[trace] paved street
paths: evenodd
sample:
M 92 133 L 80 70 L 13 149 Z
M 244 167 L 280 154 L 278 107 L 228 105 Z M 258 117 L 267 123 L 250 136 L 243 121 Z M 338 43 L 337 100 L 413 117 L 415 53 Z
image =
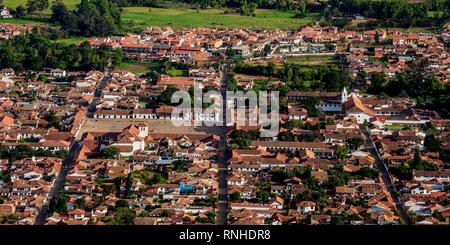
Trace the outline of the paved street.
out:
M 411 224 L 410 218 L 404 206 L 401 202 L 393 185 L 392 179 L 389 173 L 387 166 L 383 162 L 371 138 L 366 126 L 360 124 L 360 130 L 365 134 L 366 138 L 366 147 L 371 154 L 377 158 L 377 168 L 380 170 L 382 178 L 387 190 L 388 190 L 396 204 L 397 209 L 400 213 L 402 218 L 407 224 Z
M 66 176 L 70 168 L 70 164 L 75 160 L 76 155 L 79 151 L 81 146 L 78 142 L 76 139 L 69 149 L 69 155 L 65 160 L 62 165 L 63 165 L 49 193 L 46 201 L 37 216 L 34 225 L 43 225 L 47 217 L 49 210 L 49 205 L 52 198 L 57 195 L 62 191 Z M 109 60 L 108 65 L 108 69 L 105 73 L 104 79 L 97 85 L 96 91 L 94 94 L 94 98 L 91 102 L 88 107 L 88 112 L 86 113 L 86 117 L 92 117 L 95 107 L 96 102 L 101 96 L 101 90 L 106 84 L 110 76 L 112 68 L 112 62 L 113 61 Z
M 67 157 L 63 163 L 63 165 L 50 191 L 46 201 L 35 220 L 35 225 L 42 225 L 44 224 L 48 214 L 49 210 L 49 205 L 52 198 L 57 195 L 62 191 L 63 185 L 65 181 L 66 176 L 69 170 L 70 164 L 70 163 L 74 161 L 76 155 L 80 149 L 81 145 L 78 144 L 78 142 L 74 142 L 70 149 L 68 157 Z
M 227 216 L 228 200 L 226 191 L 227 187 L 227 179 L 226 181 L 227 173 L 227 166 L 226 159 L 227 161 L 226 150 L 226 127 L 223 125 L 220 136 L 221 138 L 219 146 L 219 158 L 218 156 L 219 172 L 218 182 L 219 186 L 218 195 L 219 200 L 218 207 L 218 218 L 217 225 L 224 225 L 226 222 Z M 221 94 L 222 92 L 222 98 L 225 98 L 227 87 L 228 89 L 228 76 L 227 72 L 228 68 L 228 64 L 226 64 L 223 69 L 222 78 L 223 80 Z M 227 111 L 223 110 L 223 122 L 226 118 L 226 112 Z M 225 99 L 222 101 L 226 101 Z

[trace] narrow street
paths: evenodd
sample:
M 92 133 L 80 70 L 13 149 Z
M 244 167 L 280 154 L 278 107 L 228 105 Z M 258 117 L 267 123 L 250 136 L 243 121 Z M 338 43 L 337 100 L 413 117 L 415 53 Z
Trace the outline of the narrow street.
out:
M 70 149 L 69 154 L 65 160 L 62 165 L 62 167 L 56 179 L 53 184 L 52 188 L 49 193 L 45 203 L 41 209 L 37 216 L 34 224 L 37 225 L 42 225 L 44 224 L 48 214 L 49 210 L 49 205 L 52 198 L 57 195 L 62 191 L 66 176 L 70 168 L 70 162 L 71 164 L 74 160 L 81 146 L 77 143 L 79 142 L 74 142 Z
M 57 195 L 62 192 L 66 176 L 70 168 L 70 164 L 75 160 L 76 155 L 79 151 L 81 146 L 77 140 L 74 141 L 69 150 L 69 153 L 62 165 L 62 167 L 57 177 L 52 186 L 45 203 L 39 212 L 36 218 L 34 225 L 43 225 L 48 215 L 50 202 L 53 197 Z M 113 67 L 111 58 L 108 62 L 108 68 L 102 81 L 97 85 L 93 100 L 91 102 L 88 107 L 88 112 L 86 113 L 86 117 L 93 117 L 93 112 L 95 112 L 95 108 L 96 102 L 100 99 L 102 90 L 106 85 L 111 76 L 111 72 Z
M 361 124 L 360 127 L 361 132 L 363 132 L 366 137 L 366 147 L 369 152 L 374 156 L 376 156 L 377 160 L 377 167 L 380 171 L 382 179 L 394 202 L 395 202 L 397 210 L 399 211 L 402 218 L 406 224 L 411 224 L 411 221 L 409 215 L 406 210 L 404 206 L 401 202 L 393 184 L 393 182 L 387 167 L 383 162 L 373 141 L 370 136 L 370 134 L 366 126 Z
M 219 147 L 219 155 L 218 159 L 219 171 L 218 182 L 219 186 L 218 193 L 218 216 L 217 225 L 225 225 L 227 218 L 228 201 L 226 189 L 227 191 L 227 159 L 226 150 L 227 146 L 226 139 L 226 128 L 225 124 L 226 118 L 226 110 L 224 109 L 223 112 L 223 118 L 224 124 L 221 128 L 221 131 Z M 226 108 L 226 103 L 225 105 L 226 97 L 226 91 L 228 87 L 228 64 L 225 64 L 222 71 L 222 86 L 221 91 L 224 104 L 222 108 Z
M 108 68 L 105 72 L 105 74 L 103 78 L 100 83 L 98 83 L 96 87 L 96 91 L 94 93 L 94 97 L 90 103 L 88 107 L 88 111 L 87 112 L 86 117 L 92 118 L 94 113 L 96 109 L 95 107 L 97 103 L 100 99 L 102 94 L 102 89 L 106 86 L 108 81 L 111 77 L 111 72 L 113 69 L 113 67 L 111 59 L 108 62 Z

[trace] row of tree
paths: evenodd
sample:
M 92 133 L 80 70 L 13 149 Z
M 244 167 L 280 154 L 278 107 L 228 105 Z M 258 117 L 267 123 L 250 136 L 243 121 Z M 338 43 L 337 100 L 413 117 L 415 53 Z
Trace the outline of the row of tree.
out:
M 258 8 L 269 9 L 275 9 L 283 11 L 295 11 L 298 13 L 295 17 L 302 17 L 307 9 L 311 11 L 322 10 L 325 5 L 312 3 L 312 1 L 306 0 L 293 1 L 289 0 L 178 0 L 181 2 L 187 3 L 198 9 L 215 8 L 222 8 L 227 7 L 232 8 L 236 8 L 241 15 L 247 15 L 249 16 L 254 15 L 254 10 Z M 113 0 L 117 5 L 121 7 L 137 6 L 154 7 L 168 7 L 168 1 L 158 0 Z

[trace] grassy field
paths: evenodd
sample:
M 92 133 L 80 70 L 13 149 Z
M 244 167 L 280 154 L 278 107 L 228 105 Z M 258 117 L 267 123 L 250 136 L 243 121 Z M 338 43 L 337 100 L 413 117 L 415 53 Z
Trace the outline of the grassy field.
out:
M 28 24 L 37 25 L 46 24 L 52 26 L 58 26 L 56 25 L 48 22 L 48 18 L 44 17 L 23 17 L 25 18 L 17 19 L 0 19 L 0 23 L 4 23 L 17 24 L 21 25 L 24 24 Z
M 20 5 L 26 7 L 27 0 L 3 0 L 3 5 L 11 9 L 15 9 L 16 8 Z M 64 0 L 64 2 L 69 9 L 75 9 L 76 5 L 80 3 L 82 1 L 80 0 Z M 51 12 L 51 7 L 53 3 L 53 0 L 49 0 L 49 8 L 48 8 L 41 13 L 46 14 L 50 14 Z
M 97 37 L 80 37 L 77 36 L 73 37 L 66 38 L 60 39 L 58 39 L 58 42 L 70 45 L 71 44 L 78 44 L 78 43 L 86 41 L 91 39 L 95 39 Z
M 407 127 L 399 125 L 385 125 L 386 130 L 387 129 L 394 130 L 401 130 Z
M 235 13 L 223 14 L 225 10 L 213 9 L 202 10 L 184 9 L 164 9 L 152 8 L 152 9 L 141 7 L 124 8 L 122 15 L 122 19 L 125 28 L 133 29 L 141 29 L 147 26 L 170 26 L 175 29 L 190 27 L 223 27 L 246 28 L 265 28 L 269 29 L 280 28 L 296 28 L 302 25 L 320 20 L 320 14 L 312 13 L 306 17 L 301 19 L 294 18 L 295 12 L 282 12 L 274 10 L 266 10 L 260 9 L 256 11 L 256 17 L 245 16 L 241 16 Z M 136 24 L 133 26 L 129 25 L 131 19 Z
M 267 86 L 269 82 L 266 80 L 255 80 L 253 86 L 253 90 L 256 91 L 265 91 L 267 90 Z
M 116 68 L 116 70 L 135 73 L 137 74 L 140 73 L 146 73 L 152 71 L 161 72 L 161 62 L 154 61 L 154 62 L 135 61 L 133 60 L 126 60 Z
M 335 57 L 336 56 L 289 56 L 285 59 L 287 59 L 287 63 L 291 64 L 310 65 L 322 65 L 331 63 L 336 62 Z

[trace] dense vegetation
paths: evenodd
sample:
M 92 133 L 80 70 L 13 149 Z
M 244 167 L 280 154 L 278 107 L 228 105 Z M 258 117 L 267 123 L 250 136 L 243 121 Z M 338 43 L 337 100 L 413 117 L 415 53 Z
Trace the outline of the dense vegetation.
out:
M 285 96 L 289 91 L 308 91 L 323 90 L 333 92 L 340 91 L 354 82 L 349 69 L 340 68 L 336 65 L 332 64 L 317 66 L 304 66 L 296 64 L 287 64 L 283 67 L 279 68 L 274 63 L 270 62 L 266 65 L 255 65 L 245 64 L 238 60 L 234 68 L 233 72 L 243 74 L 259 76 L 265 76 L 269 77 L 269 85 L 271 80 L 280 79 L 286 82 L 285 84 L 277 87 L 271 87 L 275 90 L 280 92 L 280 109 L 286 109 L 288 101 Z M 316 107 L 321 100 L 317 98 L 308 98 L 307 100 L 299 101 L 305 105 L 308 111 L 308 116 L 318 116 L 319 112 Z M 234 78 L 234 73 L 232 73 L 229 85 L 230 90 L 244 90 L 237 85 L 237 81 Z
M 244 6 L 248 7 L 253 6 L 256 8 L 270 9 L 274 9 L 286 11 L 291 11 L 300 9 L 306 6 L 309 8 L 318 8 L 308 0 L 293 1 L 289 0 L 179 0 L 173 2 L 181 2 L 191 4 L 195 8 L 205 9 L 208 8 L 224 8 L 222 7 L 240 8 Z M 123 7 L 130 6 L 136 6 L 159 7 L 165 7 L 168 1 L 158 0 L 114 0 L 118 5 Z
M 62 159 L 63 160 L 67 157 L 69 152 L 66 150 L 60 150 L 53 153 L 49 150 L 40 149 L 36 150 L 26 145 L 19 145 L 13 149 L 9 149 L 3 145 L 1 146 L 0 147 L 0 158 L 3 159 L 7 159 L 11 162 L 12 162 L 26 158 L 31 158 L 32 156 L 45 157 L 57 157 Z
M 412 178 L 412 171 L 414 170 L 435 171 L 439 171 L 439 166 L 433 163 L 428 162 L 421 159 L 421 155 L 419 150 L 416 150 L 413 160 L 407 161 L 396 167 L 390 167 L 389 169 L 393 175 L 397 176 L 399 179 L 404 180 L 411 180 Z
M 296 64 L 286 64 L 283 68 L 278 68 L 270 61 L 266 66 L 260 65 L 256 65 L 244 64 L 238 61 L 234 69 L 235 72 L 250 75 L 274 77 L 286 81 L 286 85 L 291 89 L 305 91 L 317 90 L 336 91 L 341 91 L 345 85 L 347 86 L 353 81 L 349 70 L 340 68 L 335 65 L 326 65 L 309 67 Z
M 417 2 L 413 2 L 405 0 L 381 0 L 377 1 L 369 0 L 331 0 L 327 2 L 331 7 L 331 12 L 329 15 L 341 17 L 344 16 L 352 16 L 358 14 L 363 15 L 364 17 L 375 18 L 379 21 L 370 22 L 369 25 L 373 25 L 383 27 L 406 27 L 415 26 L 426 27 L 441 26 L 450 19 L 450 0 L 429 0 Z M 429 11 L 434 11 L 434 15 L 430 16 L 428 15 Z
M 271 177 L 271 181 L 280 183 L 284 183 L 287 178 L 296 177 L 302 179 L 305 184 L 306 188 L 303 192 L 295 197 L 295 201 L 315 201 L 320 207 L 324 207 L 326 204 L 326 190 L 334 190 L 338 186 L 344 186 L 351 180 L 361 179 L 365 177 L 370 178 L 376 178 L 379 176 L 379 172 L 375 169 L 364 167 L 354 173 L 342 172 L 342 166 L 336 166 L 335 168 L 327 170 L 328 176 L 329 176 L 328 180 L 321 183 L 311 174 L 312 170 L 310 166 L 298 167 L 292 170 L 274 170 L 270 171 Z M 360 205 L 357 200 L 352 200 L 352 204 L 356 205 Z
M 77 6 L 77 10 L 69 11 L 62 0 L 55 0 L 52 7 L 52 16 L 50 20 L 52 22 L 57 22 L 61 25 L 61 29 L 68 32 L 71 35 L 94 36 L 106 36 L 112 34 L 115 30 L 121 26 L 121 9 L 113 2 L 105 0 L 82 0 L 80 4 Z
M 66 45 L 56 42 L 56 43 L 42 36 L 36 28 L 32 32 L 24 35 L 19 35 L 7 40 L 0 40 L 0 68 L 12 68 L 19 72 L 26 70 L 40 70 L 45 67 L 71 70 L 84 71 L 97 70 L 104 71 L 107 67 L 111 49 L 109 46 L 103 46 L 98 49 L 92 49 L 87 41 L 78 46 L 76 45 Z
M 377 94 L 385 96 L 393 96 L 417 98 L 417 106 L 420 107 L 435 110 L 441 112 L 450 110 L 450 93 L 449 86 L 445 86 L 438 78 L 429 75 L 431 72 L 428 63 L 428 59 L 415 61 L 409 64 L 409 70 L 405 72 L 396 74 L 392 80 L 388 82 L 386 74 L 382 73 L 372 73 L 370 76 L 371 83 L 368 92 L 373 94 Z M 447 113 L 443 113 L 445 116 Z

